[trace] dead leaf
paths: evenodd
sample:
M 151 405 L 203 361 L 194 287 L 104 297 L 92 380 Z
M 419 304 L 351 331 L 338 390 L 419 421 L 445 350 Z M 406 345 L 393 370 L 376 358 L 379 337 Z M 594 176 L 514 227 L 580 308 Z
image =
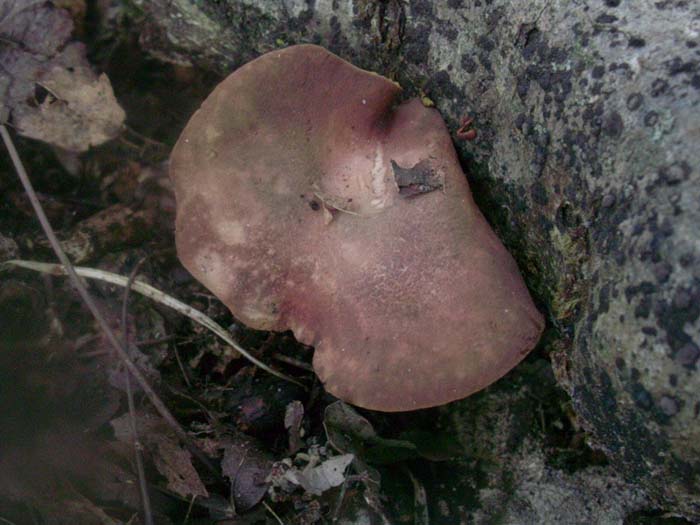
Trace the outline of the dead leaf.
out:
M 158 451 L 153 456 L 154 463 L 159 472 L 167 479 L 167 488 L 173 492 L 185 498 L 196 496 L 201 497 L 209 497 L 208 492 L 192 464 L 190 452 L 184 449 L 170 436 L 162 434 L 154 439 Z
M 186 499 L 195 496 L 207 498 L 209 494 L 193 465 L 190 452 L 180 446 L 179 441 L 170 428 L 158 417 L 152 414 L 138 413 L 136 419 L 136 425 L 140 440 L 145 446 L 159 472 L 167 479 L 167 489 Z M 130 415 L 127 413 L 111 421 L 116 438 L 120 441 L 128 444 L 132 443 L 132 437 Z
M 103 74 L 98 76 L 92 70 L 87 60 L 84 46 L 77 42 L 67 43 L 74 28 L 70 13 L 44 0 L 4 0 L 0 6 L 0 62 L 3 72 L 0 76 L 0 98 L 3 104 L 0 121 L 11 121 L 20 134 L 43 141 L 67 150 L 80 152 L 114 138 L 121 130 L 126 115 L 115 99 L 109 79 Z
M 245 511 L 256 505 L 264 496 L 267 491 L 268 485 L 266 479 L 272 468 L 272 461 L 266 457 L 261 448 L 252 438 L 239 433 L 231 438 L 224 446 L 224 454 L 221 465 L 223 474 L 231 480 L 231 491 L 237 511 Z

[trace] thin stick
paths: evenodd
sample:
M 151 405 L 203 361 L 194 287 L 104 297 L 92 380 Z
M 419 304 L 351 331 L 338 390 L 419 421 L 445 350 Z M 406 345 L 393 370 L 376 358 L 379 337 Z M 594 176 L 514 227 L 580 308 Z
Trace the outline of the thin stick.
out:
M 187 512 L 183 521 L 183 525 L 186 525 L 190 518 L 190 517 L 197 495 L 193 495 L 190 501 Z
M 63 266 L 63 270 L 68 276 L 76 290 L 104 333 L 107 339 L 141 387 L 157 411 L 166 422 L 184 442 L 191 443 L 191 439 L 158 396 L 136 365 L 131 360 L 107 322 L 76 272 L 60 244 L 38 198 L 7 129 L 4 124 L 0 124 L 0 134 L 10 155 L 13 165 L 30 201 L 43 230 L 53 250 Z
M 188 388 L 191 388 L 192 386 L 185 369 L 181 359 L 179 351 L 176 344 L 173 348 L 174 353 L 178 367 L 179 367 L 185 382 Z
M 266 509 L 269 513 L 270 512 L 280 525 L 285 525 L 283 521 L 281 519 L 271 507 L 264 501 L 262 501 L 263 505 Z
M 269 373 L 306 389 L 308 388 L 298 381 L 270 367 L 252 355 L 233 339 L 224 328 L 203 313 L 146 283 L 137 279 L 133 283 L 131 289 L 136 292 L 173 309 L 186 316 L 214 333 L 255 365 Z M 84 278 L 100 280 L 121 287 L 126 286 L 128 279 L 121 275 L 106 271 L 92 268 L 76 266 L 71 268 L 77 275 Z M 10 260 L 0 264 L 0 266 L 15 266 L 55 275 L 66 275 L 66 270 L 59 264 L 20 260 Z
M 137 470 L 145 524 L 148 525 L 154 525 L 151 504 L 147 486 L 145 472 L 142 455 L 142 445 L 139 438 L 136 420 L 136 412 L 129 370 L 125 370 L 125 374 L 127 397 L 135 459 Z M 139 272 L 141 268 L 148 258 L 144 257 L 136 264 L 131 273 L 124 291 L 121 316 L 123 339 L 123 344 L 125 348 L 129 347 L 128 342 L 129 330 L 127 316 L 128 311 L 129 293 L 132 284 Z
M 313 367 L 309 364 L 305 362 L 279 353 L 275 353 L 272 357 L 276 360 L 280 361 L 285 363 L 307 371 L 313 372 Z

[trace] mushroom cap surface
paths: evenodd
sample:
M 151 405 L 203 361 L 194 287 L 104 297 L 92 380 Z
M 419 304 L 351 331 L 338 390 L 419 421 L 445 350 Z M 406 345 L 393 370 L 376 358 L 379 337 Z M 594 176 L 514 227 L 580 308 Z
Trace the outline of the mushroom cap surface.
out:
M 320 47 L 303 44 L 268 53 L 241 67 L 219 84 L 187 124 L 172 153 L 170 171 L 177 199 L 176 241 L 179 257 L 189 271 L 227 305 L 237 319 L 254 329 L 279 331 L 291 329 L 298 341 L 315 347 L 313 366 L 328 392 L 350 403 L 374 410 L 401 411 L 435 406 L 468 396 L 498 379 L 519 362 L 537 343 L 544 326 L 515 264 L 474 203 L 445 124 L 437 111 L 423 106 L 418 99 L 399 103 L 400 87 L 384 77 L 357 68 Z

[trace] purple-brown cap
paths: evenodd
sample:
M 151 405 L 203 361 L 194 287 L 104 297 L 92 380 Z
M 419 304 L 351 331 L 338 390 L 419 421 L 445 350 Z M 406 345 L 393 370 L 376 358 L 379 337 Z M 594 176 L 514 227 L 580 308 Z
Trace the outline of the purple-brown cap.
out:
M 424 107 L 418 99 L 398 104 L 399 86 L 384 77 L 357 68 L 318 46 L 303 45 L 270 52 L 236 70 L 215 89 L 188 123 L 172 153 L 170 170 L 177 198 L 176 238 L 179 257 L 192 274 L 228 306 L 237 318 L 252 328 L 279 331 L 291 329 L 299 341 L 315 347 L 314 369 L 329 392 L 350 403 L 374 410 L 403 411 L 439 405 L 467 396 L 497 380 L 519 362 L 537 343 L 544 325 L 513 260 L 475 205 L 447 130 L 437 110 Z

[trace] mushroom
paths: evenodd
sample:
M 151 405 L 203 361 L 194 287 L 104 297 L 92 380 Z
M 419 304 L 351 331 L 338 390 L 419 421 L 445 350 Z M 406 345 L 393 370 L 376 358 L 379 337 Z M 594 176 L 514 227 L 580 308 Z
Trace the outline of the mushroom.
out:
M 312 365 L 328 392 L 354 405 L 381 411 L 402 411 L 435 406 L 468 396 L 503 376 L 535 346 L 544 327 L 543 317 L 535 308 L 515 263 L 487 223 L 474 202 L 444 122 L 436 110 L 425 107 L 419 99 L 399 103 L 400 86 L 382 76 L 359 69 L 318 46 L 302 45 L 270 52 L 236 70 L 217 87 L 190 120 L 172 152 L 170 170 L 177 201 L 176 239 L 179 257 L 189 271 L 227 305 L 235 317 L 252 328 L 273 331 L 292 330 L 298 341 L 316 347 Z

